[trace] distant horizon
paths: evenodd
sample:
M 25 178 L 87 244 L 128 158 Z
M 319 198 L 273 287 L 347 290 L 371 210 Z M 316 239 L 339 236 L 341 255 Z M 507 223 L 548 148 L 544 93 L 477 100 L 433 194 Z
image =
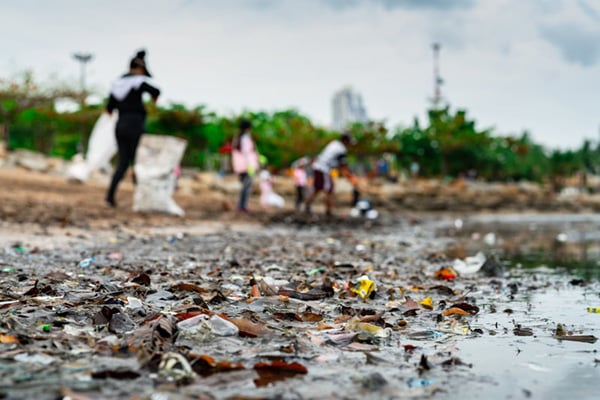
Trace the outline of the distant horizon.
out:
M 102 97 L 106 96 L 110 83 L 126 70 L 129 60 L 138 48 L 147 48 L 148 65 L 163 93 L 161 104 L 178 103 L 191 107 L 202 105 L 220 114 L 238 114 L 244 110 L 271 111 L 294 109 L 321 126 L 331 126 L 331 103 L 334 92 L 348 85 L 361 94 L 370 119 L 386 122 L 387 127 L 410 126 L 416 116 L 423 123 L 434 90 L 432 42 L 441 43 L 442 94 L 454 110 L 465 109 L 480 129 L 493 129 L 494 135 L 518 137 L 527 130 L 533 141 L 548 148 L 579 149 L 585 140 L 599 141 L 600 115 L 597 104 L 600 91 L 600 4 L 587 0 L 522 2 L 515 0 L 488 2 L 481 0 L 351 0 L 310 0 L 300 3 L 290 0 L 176 0 L 168 2 L 157 0 L 119 2 L 108 0 L 104 3 L 32 0 L 27 2 L 6 2 L 0 5 L 0 44 L 4 53 L 0 65 L 2 79 L 31 68 L 39 81 L 56 80 L 79 84 L 79 64 L 71 56 L 78 51 L 95 54 L 87 69 L 87 86 Z

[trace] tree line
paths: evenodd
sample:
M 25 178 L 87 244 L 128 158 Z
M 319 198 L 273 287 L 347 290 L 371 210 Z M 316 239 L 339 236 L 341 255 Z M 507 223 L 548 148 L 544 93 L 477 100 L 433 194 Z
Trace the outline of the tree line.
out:
M 587 140 L 576 150 L 548 149 L 532 140 L 527 132 L 515 136 L 498 134 L 488 129 L 481 129 L 465 110 L 446 108 L 429 109 L 425 122 L 415 118 L 411 125 L 388 128 L 384 122 L 373 121 L 365 124 L 355 124 L 349 127 L 357 141 L 351 152 L 351 163 L 366 165 L 385 154 L 389 155 L 396 171 L 408 170 L 411 165 L 419 165 L 419 176 L 430 178 L 452 178 L 467 176 L 493 181 L 527 181 L 556 183 L 575 174 L 596 174 L 600 165 L 600 144 Z M 179 104 L 160 106 L 148 104 L 147 132 L 151 133 L 171 135 L 187 139 L 188 145 L 182 165 L 204 169 L 216 168 L 220 148 L 236 134 L 239 120 L 244 117 L 251 121 L 259 150 L 276 169 L 284 169 L 300 157 L 316 155 L 327 142 L 339 136 L 339 132 L 315 124 L 306 116 L 295 110 L 285 110 L 272 112 L 246 111 L 237 115 L 219 115 L 203 106 L 189 108 Z M 68 159 L 84 149 L 94 124 L 103 110 L 103 105 L 83 105 L 73 112 L 56 112 L 55 103 L 60 98 L 74 99 L 83 104 L 81 93 L 67 88 L 50 88 L 37 84 L 29 72 L 18 79 L 0 79 L 0 133 L 9 149 L 24 148 Z

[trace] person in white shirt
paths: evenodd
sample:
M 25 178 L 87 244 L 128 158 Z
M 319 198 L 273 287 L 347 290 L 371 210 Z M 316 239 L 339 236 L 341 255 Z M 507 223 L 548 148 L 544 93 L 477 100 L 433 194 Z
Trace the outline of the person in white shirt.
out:
M 311 207 L 312 203 L 316 197 L 321 191 L 325 192 L 326 197 L 325 201 L 326 209 L 326 215 L 331 215 L 334 204 L 334 184 L 331 175 L 331 170 L 335 168 L 339 170 L 340 174 L 348 179 L 355 189 L 358 190 L 358 180 L 350 170 L 347 164 L 347 147 L 355 143 L 352 137 L 349 133 L 343 133 L 339 140 L 333 140 L 325 147 L 317 157 L 313 164 L 313 191 L 306 200 L 306 212 L 311 213 Z

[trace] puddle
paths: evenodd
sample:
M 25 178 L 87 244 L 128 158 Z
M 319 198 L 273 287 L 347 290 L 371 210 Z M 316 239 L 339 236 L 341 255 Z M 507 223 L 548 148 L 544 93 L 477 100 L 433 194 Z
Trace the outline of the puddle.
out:
M 508 267 L 533 268 L 545 266 L 562 274 L 569 273 L 588 280 L 600 280 L 600 216 L 596 215 L 567 214 L 563 215 L 507 215 L 479 216 L 455 219 L 448 224 L 438 229 L 438 235 L 455 238 L 469 255 L 481 250 L 488 254 L 497 254 Z

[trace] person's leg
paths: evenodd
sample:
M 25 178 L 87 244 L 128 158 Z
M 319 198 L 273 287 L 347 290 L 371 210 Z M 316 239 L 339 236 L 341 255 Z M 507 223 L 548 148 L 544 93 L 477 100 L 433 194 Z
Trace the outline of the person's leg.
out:
M 252 178 L 246 173 L 240 174 L 240 179 L 242 186 L 240 193 L 240 197 L 238 206 L 238 210 L 244 212 L 248 211 L 248 203 L 251 191 L 252 185 Z
M 300 186 L 296 186 L 296 197 L 295 208 L 297 212 L 300 211 L 301 206 L 304 200 L 304 187 Z
M 314 189 L 312 192 L 307 198 L 305 202 L 305 207 L 306 213 L 311 213 L 312 211 L 311 207 L 314 200 L 320 191 L 324 190 L 325 180 L 324 176 L 326 175 L 322 171 L 316 170 L 314 171 L 313 188 Z
M 324 190 L 326 194 L 326 200 L 325 198 L 326 208 L 326 215 L 331 216 L 334 206 L 334 185 L 333 180 L 329 174 L 324 176 L 325 185 L 324 183 Z
M 116 136 L 118 148 L 118 162 L 117 167 L 114 173 L 107 193 L 106 200 L 111 207 L 116 207 L 115 195 L 119 184 L 129 167 L 135 160 L 136 151 L 143 131 L 143 117 L 135 115 L 131 117 L 126 116 L 120 117 L 116 127 Z

